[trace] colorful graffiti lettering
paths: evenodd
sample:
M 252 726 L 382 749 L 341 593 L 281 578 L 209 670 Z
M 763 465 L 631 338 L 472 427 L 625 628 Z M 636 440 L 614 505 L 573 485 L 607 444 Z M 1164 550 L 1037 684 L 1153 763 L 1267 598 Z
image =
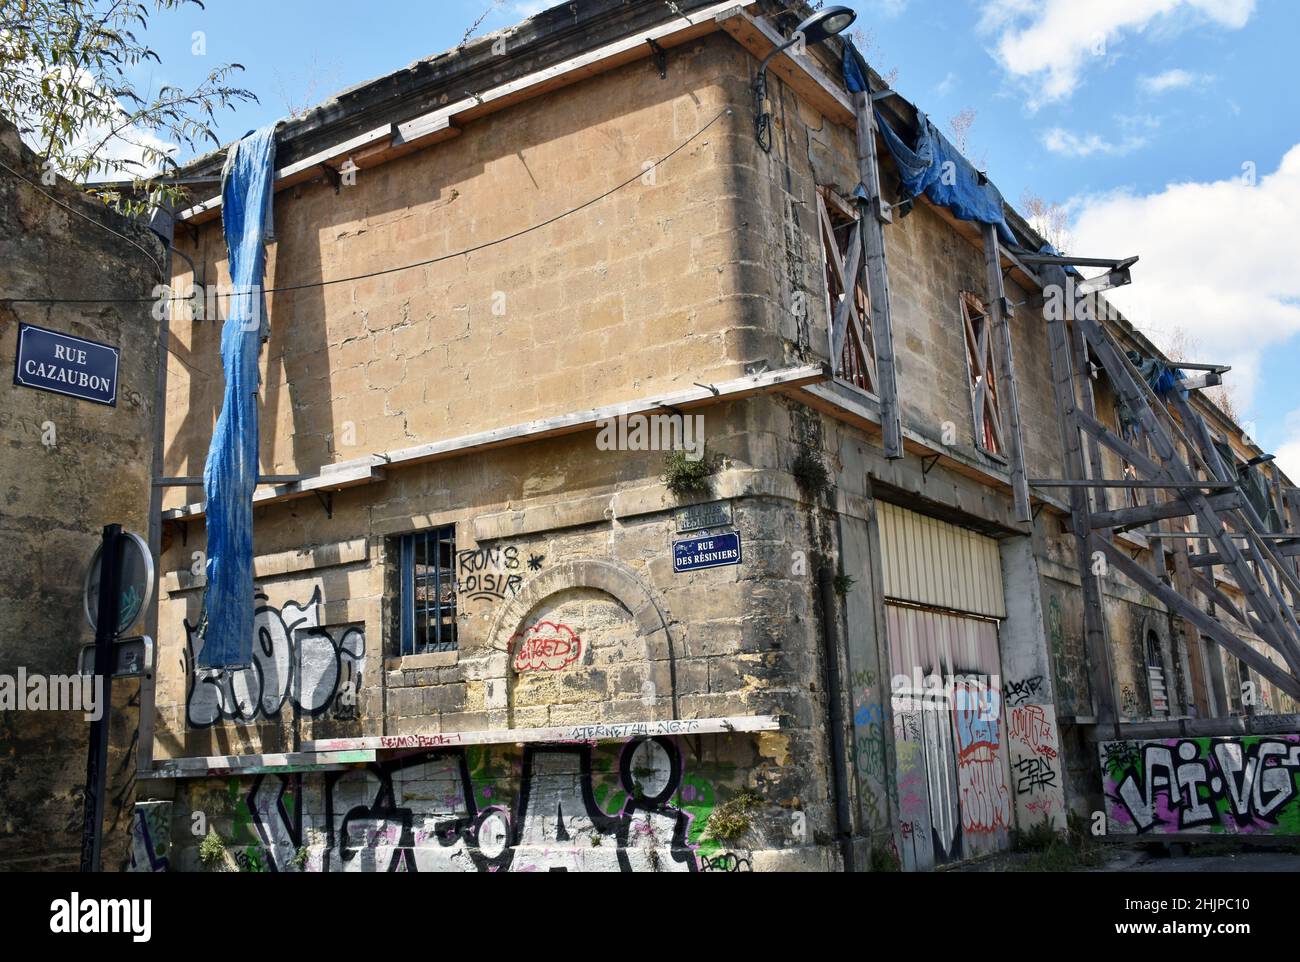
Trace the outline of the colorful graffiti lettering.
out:
M 1128 833 L 1164 832 L 1200 832 L 1300 834 L 1300 734 L 1287 735 L 1173 739 L 1101 743 L 1099 751 L 1110 826 L 1116 831 Z
M 237 671 L 194 669 L 200 641 L 195 626 L 186 621 L 189 686 L 186 709 L 188 724 L 195 728 L 208 727 L 223 720 L 246 725 L 260 718 L 276 718 L 286 703 L 295 704 L 302 712 L 314 717 L 332 710 L 338 718 L 355 715 L 365 652 L 365 637 L 362 628 L 345 628 L 336 637 L 318 626 L 318 611 L 321 598 L 319 586 L 305 605 L 290 601 L 278 609 L 269 604 L 266 594 L 257 594 L 254 621 L 255 633 L 252 665 Z

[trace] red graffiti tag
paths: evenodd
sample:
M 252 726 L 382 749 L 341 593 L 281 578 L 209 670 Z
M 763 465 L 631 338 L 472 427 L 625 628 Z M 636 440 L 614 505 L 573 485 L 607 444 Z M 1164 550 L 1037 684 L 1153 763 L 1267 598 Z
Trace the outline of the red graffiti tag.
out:
M 541 670 L 552 671 L 563 669 L 577 660 L 581 653 L 581 641 L 568 626 L 543 620 L 512 639 L 513 665 L 516 672 Z
M 1047 759 L 1055 759 L 1058 754 L 1055 744 L 1055 737 L 1051 726 L 1042 707 L 1035 705 L 1012 709 L 1010 720 L 1011 737 L 1019 741 L 1033 752 Z

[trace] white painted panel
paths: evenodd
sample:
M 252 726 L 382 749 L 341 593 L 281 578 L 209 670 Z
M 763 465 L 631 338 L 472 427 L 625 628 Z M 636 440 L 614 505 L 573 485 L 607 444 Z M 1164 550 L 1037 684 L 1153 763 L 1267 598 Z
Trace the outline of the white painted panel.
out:
M 1006 617 L 999 551 L 996 540 L 961 527 L 884 502 L 877 502 L 886 598 L 998 618 Z

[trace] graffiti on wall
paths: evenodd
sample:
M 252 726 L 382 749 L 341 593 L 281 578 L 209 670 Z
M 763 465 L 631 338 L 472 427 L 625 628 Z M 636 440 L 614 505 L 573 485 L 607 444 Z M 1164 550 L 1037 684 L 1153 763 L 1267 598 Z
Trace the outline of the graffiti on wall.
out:
M 540 621 L 512 637 L 510 645 L 514 670 L 519 673 L 534 671 L 556 671 L 566 667 L 578 660 L 582 652 L 582 641 L 568 625 L 547 621 Z
M 242 870 L 283 872 L 512 871 L 750 871 L 749 859 L 701 844 L 700 829 L 710 815 L 712 792 L 685 774 L 682 753 L 673 738 L 658 736 L 630 740 L 619 747 L 612 771 L 598 771 L 591 744 L 532 745 L 513 760 L 480 748 L 440 748 L 344 771 L 307 776 L 264 774 L 249 780 L 230 780 L 231 791 L 241 793 L 230 828 L 232 856 Z
M 155 801 L 135 803 L 132 819 L 129 871 L 147 873 L 168 871 L 170 867 L 169 856 L 172 801 Z
M 517 547 L 508 546 L 462 550 L 458 552 L 456 567 L 458 592 L 467 600 L 477 600 L 500 601 L 517 594 L 522 586 L 523 578 L 521 572 L 523 564 Z M 529 570 L 540 570 L 542 559 L 539 555 L 529 558 Z
M 1001 696 L 997 688 L 979 681 L 963 680 L 956 687 L 953 713 L 956 725 L 958 777 L 963 829 L 968 832 L 989 832 L 1011 827 L 1010 795 L 1006 782 L 1004 761 L 1000 752 Z
M 195 669 L 200 640 L 196 626 L 186 622 L 188 669 L 187 721 L 192 728 L 207 727 L 223 720 L 241 724 L 278 717 L 287 702 L 312 718 L 329 712 L 336 718 L 354 717 L 361 685 L 365 645 L 364 631 L 357 626 L 330 632 L 318 626 L 318 609 L 321 599 L 319 586 L 305 604 L 289 601 L 279 608 L 270 605 L 267 596 L 259 591 L 255 604 L 253 658 L 250 667 L 236 671 Z
M 1263 736 L 1176 738 L 1142 741 L 1101 742 L 1099 754 L 1110 831 L 1133 834 L 1187 832 L 1300 835 L 1300 734 L 1283 734 Z

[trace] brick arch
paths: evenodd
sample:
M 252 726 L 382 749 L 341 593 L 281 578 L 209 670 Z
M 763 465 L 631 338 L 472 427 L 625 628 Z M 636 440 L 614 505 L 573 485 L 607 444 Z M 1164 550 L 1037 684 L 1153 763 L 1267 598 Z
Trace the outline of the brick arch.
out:
M 628 611 L 643 644 L 647 663 L 667 659 L 670 681 L 670 700 L 673 718 L 678 717 L 675 655 L 673 643 L 663 611 L 652 593 L 630 569 L 618 563 L 604 560 L 589 559 L 564 562 L 525 582 L 518 593 L 498 609 L 488 633 L 489 644 L 495 651 L 507 653 L 512 638 L 523 629 L 531 614 L 541 605 L 556 594 L 574 589 L 593 589 L 607 594 Z M 508 680 L 511 669 L 507 657 L 502 680 Z

